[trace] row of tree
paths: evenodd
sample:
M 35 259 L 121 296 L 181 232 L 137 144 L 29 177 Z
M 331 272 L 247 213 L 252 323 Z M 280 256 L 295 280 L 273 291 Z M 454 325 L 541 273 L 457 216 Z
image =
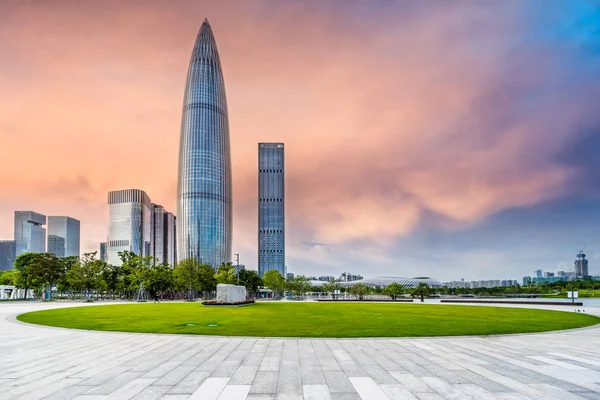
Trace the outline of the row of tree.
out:
M 255 271 L 241 269 L 237 275 L 234 265 L 222 264 L 216 272 L 211 266 L 199 263 L 194 259 L 186 259 L 172 267 L 167 264 L 159 264 L 151 257 L 141 257 L 129 251 L 119 253 L 122 262 L 120 266 L 111 265 L 96 258 L 96 252 L 84 253 L 82 257 L 69 257 L 59 258 L 51 253 L 26 253 L 17 257 L 14 270 L 4 271 L 0 276 L 0 284 L 12 285 L 25 289 L 25 298 L 30 288 L 37 293 L 52 293 L 51 288 L 55 288 L 59 293 L 74 296 L 79 294 L 125 298 L 132 298 L 141 291 L 148 292 L 152 295 L 173 298 L 207 297 L 215 290 L 218 283 L 239 284 L 245 286 L 251 297 L 263 284 L 261 279 Z

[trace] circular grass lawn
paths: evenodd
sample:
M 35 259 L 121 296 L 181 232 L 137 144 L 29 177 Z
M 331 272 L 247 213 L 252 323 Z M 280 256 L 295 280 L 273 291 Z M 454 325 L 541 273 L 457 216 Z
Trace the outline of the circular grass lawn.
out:
M 522 308 L 415 304 L 354 303 L 349 304 L 331 303 L 258 303 L 241 307 L 204 306 L 198 303 L 145 303 L 76 307 L 32 312 L 19 315 L 17 319 L 24 322 L 59 327 L 107 331 L 237 336 L 289 337 L 401 337 L 508 334 L 560 330 L 590 326 L 600 322 L 600 318 L 590 315 L 576 313 Z

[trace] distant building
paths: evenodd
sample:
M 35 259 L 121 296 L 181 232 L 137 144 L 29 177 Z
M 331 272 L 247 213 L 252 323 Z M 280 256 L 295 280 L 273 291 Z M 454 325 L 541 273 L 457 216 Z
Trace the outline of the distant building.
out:
M 552 283 L 562 281 L 568 281 L 568 277 L 559 277 L 553 276 L 551 277 L 544 277 L 540 278 L 534 277 L 532 280 L 534 285 L 539 285 L 548 283 Z
M 557 271 L 557 272 L 556 276 L 561 277 L 566 277 L 567 275 L 565 271 Z
M 320 281 L 324 281 L 327 282 L 334 281 L 335 279 L 335 277 L 333 276 L 322 276 L 318 277 L 319 282 Z
M 101 242 L 100 245 L 100 250 L 99 259 L 106 262 L 107 260 L 107 242 Z
M 129 189 L 109 192 L 108 196 L 109 212 L 109 227 L 107 247 L 107 262 L 113 265 L 118 266 L 123 265 L 118 253 L 122 251 L 130 251 L 140 256 L 151 256 L 152 228 L 152 205 L 148 196 L 144 191 L 137 189 Z
M 46 216 L 32 211 L 15 211 L 14 224 L 14 240 L 20 242 L 24 243 L 24 252 L 33 252 L 42 253 L 46 251 L 46 229 L 42 226 L 46 225 Z M 17 250 L 23 250 L 21 248 Z
M 63 216 L 48 216 L 48 227 L 47 231 L 48 237 L 48 252 L 56 254 L 59 257 L 80 256 L 80 221 L 71 217 Z M 64 241 L 62 250 L 57 248 L 50 249 L 50 236 L 54 236 L 53 241 L 53 246 L 56 246 L 57 241 L 56 237 L 60 238 Z M 59 253 L 64 255 L 59 255 Z
M 526 277 L 523 277 L 523 285 L 521 286 L 531 286 L 532 284 L 532 278 L 528 276 L 524 276 Z
M 537 278 L 541 278 L 543 277 L 543 273 L 541 269 L 535 271 L 535 277 Z
M 0 271 L 10 270 L 14 269 L 14 263 L 17 256 L 25 252 L 25 243 L 12 240 L 0 240 Z
M 553 274 L 555 273 L 549 272 L 545 272 L 544 274 L 544 278 L 548 278 L 556 276 Z
M 285 195 L 284 162 L 284 143 L 258 143 L 258 151 L 258 201 L 259 207 L 258 214 L 258 269 L 261 277 L 270 270 L 277 270 L 282 276 L 286 276 L 285 259 Z
M 580 251 L 577 255 L 577 258 L 575 262 L 575 275 L 578 277 L 589 276 L 589 272 L 588 261 L 585 257 L 587 256 L 582 252 L 584 251 Z
M 461 281 L 453 281 L 444 283 L 443 285 L 449 288 L 483 288 L 506 287 L 519 285 L 517 280 L 501 280 L 497 279 L 487 280 L 481 280 L 475 281 L 475 280 L 468 282 L 461 278 Z
M 294 273 L 286 273 L 286 280 L 289 280 L 294 279 L 294 275 L 295 277 Z
M 348 272 L 343 272 L 340 277 L 339 280 L 339 281 L 344 282 L 350 282 L 360 280 L 361 280 L 364 278 L 360 275 L 355 275 Z
M 66 243 L 65 238 L 55 235 L 51 235 L 49 234 L 47 238 L 47 252 L 55 255 L 60 258 L 65 257 L 65 249 Z
M 175 216 L 171 213 L 165 210 L 163 206 L 155 204 L 152 204 L 153 212 L 153 223 L 151 249 L 152 256 L 156 259 L 157 264 L 167 263 L 169 265 L 173 266 L 176 261 L 176 235 Z

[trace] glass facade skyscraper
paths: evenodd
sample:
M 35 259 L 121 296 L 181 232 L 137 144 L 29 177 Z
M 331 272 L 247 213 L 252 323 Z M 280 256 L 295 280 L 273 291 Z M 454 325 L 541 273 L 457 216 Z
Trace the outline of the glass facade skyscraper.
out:
M 153 226 L 152 254 L 158 264 L 166 263 L 172 266 L 176 263 L 176 249 L 175 245 L 176 241 L 175 236 L 176 236 L 175 217 L 173 214 L 165 210 L 163 206 L 159 205 L 153 204 L 154 211 Z
M 203 263 L 208 264 L 216 268 L 222 263 L 231 262 L 232 226 L 232 212 L 231 163 L 228 115 L 223 74 L 215 40 L 210 24 L 205 18 L 197 36 L 188 70 L 183 104 L 178 168 L 177 259 L 194 258 Z
M 26 243 L 13 240 L 0 240 L 0 271 L 14 269 L 14 263 L 17 256 L 26 252 Z
M 46 251 L 46 229 L 42 226 L 46 225 L 46 216 L 32 211 L 15 211 L 14 226 L 14 240 L 24 243 L 23 252 L 33 252 L 42 253 Z
M 71 217 L 63 216 L 48 216 L 48 252 L 56 254 L 59 257 L 80 256 L 80 221 Z M 58 238 L 62 238 L 62 251 L 55 246 L 60 246 Z M 51 236 L 53 236 L 52 241 Z
M 125 190 L 112 191 L 108 193 L 109 213 L 109 230 L 107 246 L 107 262 L 119 267 L 122 263 L 118 253 L 122 251 L 130 251 L 143 257 L 151 256 L 152 230 L 152 204 L 148 196 L 144 191 L 137 189 L 129 189 Z
M 259 201 L 258 220 L 258 269 L 261 277 L 270 270 L 277 270 L 282 276 L 286 278 L 285 257 L 285 191 L 284 168 L 284 143 L 259 143 L 258 168 L 259 183 L 258 192 Z

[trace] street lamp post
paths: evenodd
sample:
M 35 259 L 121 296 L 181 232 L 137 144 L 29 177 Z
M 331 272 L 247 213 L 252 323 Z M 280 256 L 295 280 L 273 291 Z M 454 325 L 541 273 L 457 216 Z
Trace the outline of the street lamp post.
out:
M 239 257 L 239 253 L 237 253 L 235 254 L 236 258 L 236 264 L 237 280 L 237 284 L 239 287 Z

